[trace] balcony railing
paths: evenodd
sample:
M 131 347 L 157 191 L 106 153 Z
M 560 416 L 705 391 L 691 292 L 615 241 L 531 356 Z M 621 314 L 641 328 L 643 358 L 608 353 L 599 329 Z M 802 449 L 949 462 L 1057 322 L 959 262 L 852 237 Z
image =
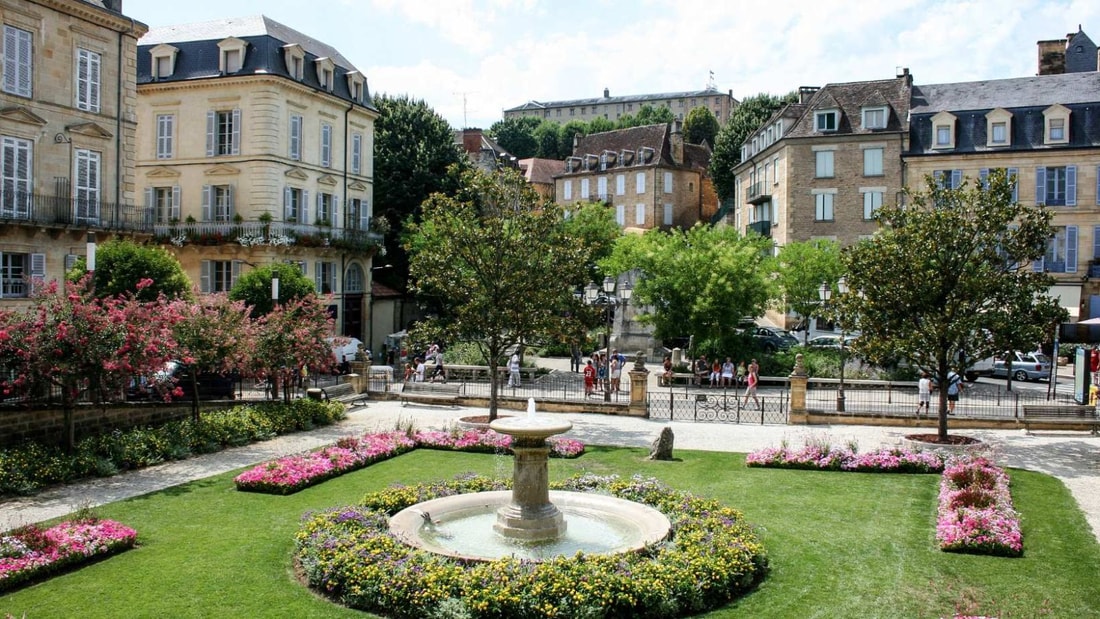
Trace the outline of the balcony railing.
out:
M 145 232 L 152 231 L 152 222 L 148 215 L 149 209 L 128 204 L 113 203 L 94 199 L 51 196 L 18 192 L 0 194 L 0 221 L 9 224 L 20 224 L 40 226 L 73 227 L 82 229 Z
M 769 220 L 763 220 L 748 224 L 748 229 L 764 237 L 771 237 L 771 230 L 772 222 Z
M 760 181 L 750 185 L 746 191 L 746 202 L 753 204 L 760 204 L 771 200 L 771 195 L 769 189 L 769 187 L 766 182 Z
M 237 223 L 231 222 L 204 222 L 158 223 L 153 226 L 154 238 L 160 242 L 181 246 L 188 244 L 213 245 L 232 243 L 248 247 L 261 245 L 284 246 L 294 245 L 312 247 L 330 246 L 351 251 L 366 251 L 369 247 L 381 245 L 383 236 L 369 231 L 320 225 L 311 225 L 286 222 L 268 222 L 250 221 Z

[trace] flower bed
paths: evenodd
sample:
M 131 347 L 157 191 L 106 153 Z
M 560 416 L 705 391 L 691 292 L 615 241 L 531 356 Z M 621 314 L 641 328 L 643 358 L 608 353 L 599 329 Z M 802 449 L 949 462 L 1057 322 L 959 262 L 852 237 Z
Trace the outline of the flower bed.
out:
M 285 457 L 258 465 L 236 477 L 234 481 L 238 490 L 277 494 L 290 494 L 324 481 L 420 447 L 424 448 L 493 453 L 508 449 L 512 437 L 485 430 L 469 430 L 459 432 L 421 431 L 410 434 L 402 432 L 368 434 L 360 438 L 347 437 L 333 445 L 310 453 Z M 583 453 L 584 445 L 579 440 L 556 438 L 548 440 L 551 456 L 567 458 L 576 457 Z
M 44 530 L 32 525 L 9 531 L 0 537 L 0 592 L 7 591 L 35 579 L 133 547 L 136 540 L 136 531 L 115 521 L 88 518 L 64 522 Z
M 669 489 L 653 479 L 583 476 L 552 485 L 556 489 L 600 492 L 647 504 L 667 514 L 674 528 L 669 540 L 635 553 L 558 557 L 541 563 L 509 558 L 473 563 L 444 557 L 403 544 L 388 531 L 388 517 L 403 508 L 440 495 L 504 488 L 508 483 L 470 476 L 450 483 L 395 488 L 367 495 L 362 504 L 305 515 L 296 539 L 296 559 L 310 585 L 344 605 L 393 617 L 604 617 L 680 617 L 719 607 L 756 586 L 768 569 L 763 547 L 740 512 L 710 500 Z
M 860 453 L 851 448 L 833 449 L 826 445 L 810 444 L 798 450 L 785 447 L 761 449 L 748 454 L 746 458 L 746 466 L 781 468 L 833 470 L 865 472 L 917 473 L 935 473 L 944 470 L 944 457 L 936 453 L 903 449 L 884 449 Z
M 1013 508 L 1007 473 L 984 457 L 954 462 L 945 468 L 941 481 L 936 536 L 942 550 L 946 551 L 1019 557 L 1022 553 L 1022 537 L 1018 515 Z

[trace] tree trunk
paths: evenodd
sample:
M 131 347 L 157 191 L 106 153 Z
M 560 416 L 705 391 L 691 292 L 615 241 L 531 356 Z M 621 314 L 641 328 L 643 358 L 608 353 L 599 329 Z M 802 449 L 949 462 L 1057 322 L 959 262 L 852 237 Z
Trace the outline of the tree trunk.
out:
M 938 412 L 938 437 L 942 440 L 946 440 L 948 433 L 947 417 L 948 407 L 947 397 L 949 370 L 948 364 L 945 356 L 938 361 L 938 375 L 939 379 L 937 384 L 939 393 Z
M 498 366 L 496 361 L 497 355 L 492 353 L 489 357 L 490 390 L 489 405 L 489 420 L 492 421 L 497 419 L 498 378 L 497 373 Z
M 193 421 L 197 423 L 199 422 L 199 398 L 197 382 L 197 373 L 193 367 L 190 376 L 192 415 Z

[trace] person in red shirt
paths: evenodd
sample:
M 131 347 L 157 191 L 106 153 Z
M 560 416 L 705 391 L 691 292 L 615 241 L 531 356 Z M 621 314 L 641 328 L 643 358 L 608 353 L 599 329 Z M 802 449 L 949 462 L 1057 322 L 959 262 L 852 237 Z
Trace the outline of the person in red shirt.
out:
M 586 398 L 594 393 L 595 383 L 597 374 L 596 369 L 593 365 L 591 359 L 589 359 L 583 371 L 584 389 Z

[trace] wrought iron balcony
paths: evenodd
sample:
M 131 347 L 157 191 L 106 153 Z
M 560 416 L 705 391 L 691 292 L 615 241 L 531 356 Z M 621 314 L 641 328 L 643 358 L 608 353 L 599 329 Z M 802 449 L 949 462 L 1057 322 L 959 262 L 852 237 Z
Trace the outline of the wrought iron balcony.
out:
M 746 191 L 746 202 L 755 205 L 770 201 L 771 197 L 768 184 L 763 181 L 759 181 L 750 185 Z
M 772 222 L 769 220 L 763 220 L 748 224 L 748 229 L 764 237 L 771 237 L 771 230 Z
M 15 192 L 0 193 L 0 221 L 6 224 L 72 228 L 84 230 L 103 230 L 137 232 L 151 232 L 153 223 L 148 209 L 129 204 L 113 203 L 85 197 L 75 198 Z
M 247 247 L 264 245 L 279 246 L 332 247 L 348 251 L 367 251 L 371 248 L 382 244 L 382 236 L 371 231 L 322 225 L 311 225 L 286 222 L 271 222 L 250 221 L 246 222 L 196 222 L 158 223 L 153 226 L 154 238 L 159 242 L 180 246 L 188 244 L 204 245 L 237 244 Z

